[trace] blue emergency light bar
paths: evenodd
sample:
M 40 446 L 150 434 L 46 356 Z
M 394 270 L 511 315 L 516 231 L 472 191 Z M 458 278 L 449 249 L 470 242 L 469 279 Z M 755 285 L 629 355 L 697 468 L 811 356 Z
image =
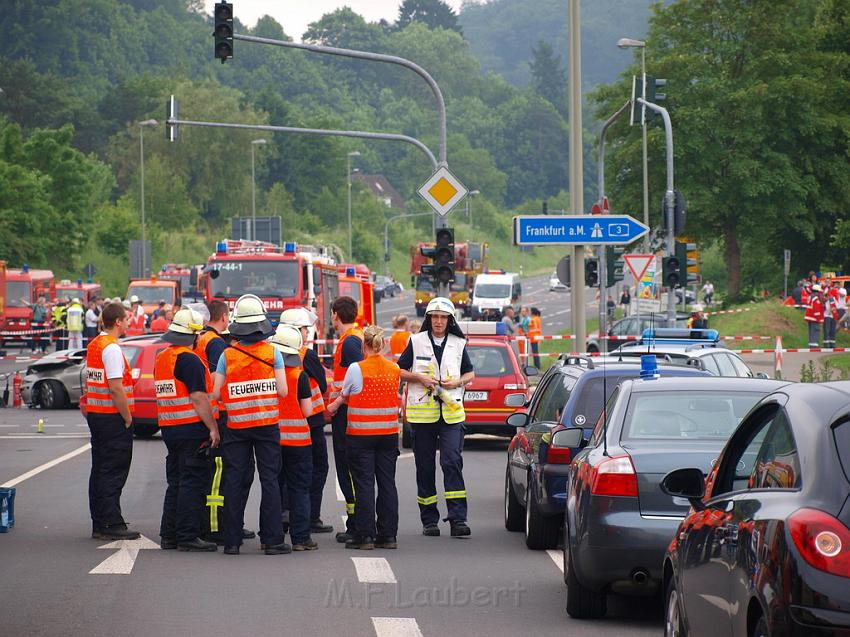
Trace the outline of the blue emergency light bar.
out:
M 294 242 L 286 242 L 284 245 L 284 253 L 294 253 L 296 252 L 297 244 Z
M 698 342 L 719 342 L 720 338 L 718 330 L 712 329 L 694 329 L 672 328 L 648 328 L 643 331 L 641 338 L 641 342 L 654 341 L 662 341 L 669 342 L 673 341 L 689 343 Z
M 347 267 L 346 270 L 346 276 L 350 277 L 354 277 L 356 272 L 354 267 Z
M 26 263 L 24 263 L 21 268 L 23 273 L 28 273 L 29 271 L 29 265 Z
M 653 354 L 641 355 L 641 360 L 640 379 L 655 379 L 660 378 L 656 356 Z
M 216 253 L 221 254 L 226 254 L 227 252 L 227 243 L 224 241 L 219 241 L 216 245 Z

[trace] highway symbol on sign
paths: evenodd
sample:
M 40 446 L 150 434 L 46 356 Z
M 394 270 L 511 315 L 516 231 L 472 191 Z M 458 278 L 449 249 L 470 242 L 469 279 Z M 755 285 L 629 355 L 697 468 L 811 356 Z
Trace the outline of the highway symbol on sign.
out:
M 651 254 L 624 254 L 623 258 L 626 264 L 636 281 L 640 281 L 649 266 L 654 261 L 655 256 Z
M 608 215 L 604 216 L 578 215 L 552 216 L 544 215 L 520 215 L 514 217 L 514 245 L 623 245 L 631 243 L 649 232 L 647 227 L 629 215 Z
M 417 192 L 431 207 L 437 214 L 444 216 L 465 197 L 468 191 L 464 185 L 449 170 L 444 166 L 438 169 Z

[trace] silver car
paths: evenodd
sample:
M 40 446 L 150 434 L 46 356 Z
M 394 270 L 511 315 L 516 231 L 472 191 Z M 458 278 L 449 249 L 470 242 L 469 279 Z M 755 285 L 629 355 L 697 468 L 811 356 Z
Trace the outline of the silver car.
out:
M 75 349 L 71 350 L 61 350 L 48 355 L 32 363 L 26 370 L 22 379 L 21 391 L 23 403 L 32 406 L 38 406 L 44 409 L 61 409 L 78 404 L 82 394 L 83 380 L 83 372 L 86 354 L 86 349 Z

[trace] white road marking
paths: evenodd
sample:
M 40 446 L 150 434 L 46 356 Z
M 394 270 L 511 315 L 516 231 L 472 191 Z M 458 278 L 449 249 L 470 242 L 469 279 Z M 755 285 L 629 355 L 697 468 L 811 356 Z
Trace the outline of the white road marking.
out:
M 403 459 L 410 458 L 414 456 L 413 452 L 402 452 L 398 457 L 398 459 Z
M 341 490 L 339 483 L 339 482 L 336 478 L 334 481 L 335 485 L 337 500 L 341 502 L 345 502 L 345 497 Z
M 3 484 L 0 487 L 7 488 L 13 487 L 22 482 L 65 461 L 83 453 L 91 449 L 91 445 L 88 443 L 81 447 L 64 455 L 54 459 L 35 468 Z
M 117 550 L 118 551 L 92 569 L 88 574 L 131 574 L 134 564 L 140 550 L 160 549 L 159 545 L 142 535 L 138 540 L 120 540 L 97 547 L 101 549 Z
M 63 424 L 51 424 L 43 423 L 42 427 L 49 428 L 47 427 L 56 428 L 63 428 L 66 426 Z M 33 425 L 34 428 L 38 425 Z
M 346 515 L 340 515 L 343 526 L 343 529 L 346 529 L 347 522 L 348 516 Z
M 16 428 L 20 426 L 16 424 L 0 424 L 0 428 Z
M 564 314 L 571 312 L 571 308 L 567 308 L 553 313 L 549 316 L 556 316 Z
M 563 553 L 561 550 L 547 550 L 547 553 L 549 556 L 558 567 L 563 574 L 564 570 Z
M 357 572 L 358 580 L 362 583 L 397 583 L 397 580 L 392 570 L 388 561 L 384 558 L 351 557 Z
M 424 637 L 415 618 L 382 617 L 371 617 L 377 637 Z
M 6 440 L 21 439 L 47 439 L 68 438 L 85 439 L 90 438 L 90 434 L 71 433 L 67 433 L 59 432 L 61 433 L 49 434 L 51 435 L 32 433 L 14 433 L 6 435 L 0 435 L 0 439 Z

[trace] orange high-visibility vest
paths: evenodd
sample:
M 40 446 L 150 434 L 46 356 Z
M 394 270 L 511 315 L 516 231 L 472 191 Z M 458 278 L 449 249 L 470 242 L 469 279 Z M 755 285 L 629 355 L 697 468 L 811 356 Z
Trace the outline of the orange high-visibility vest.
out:
M 332 401 L 340 395 L 345 375 L 347 368 L 342 368 L 341 363 L 343 344 L 346 338 L 355 337 L 363 341 L 363 331 L 354 327 L 344 333 L 340 338 L 334 353 L 334 357 L 333 380 L 329 397 Z
M 219 334 L 214 329 L 208 329 L 200 334 L 196 340 L 195 346 L 193 351 L 201 360 L 206 370 L 209 371 L 209 362 L 206 350 L 208 344 L 217 338 L 223 340 Z M 211 400 L 211 404 L 213 408 L 214 417 L 218 418 L 220 413 L 224 408 L 223 403 L 219 400 Z M 208 390 L 208 393 L 212 393 L 212 390 Z
M 537 342 L 534 340 L 542 335 L 542 330 L 541 317 L 532 314 L 530 321 L 528 333 L 529 341 L 532 342 Z
M 126 330 L 126 336 L 137 336 L 145 334 L 145 314 L 133 314 L 130 315 L 130 320 Z
M 189 390 L 183 382 L 176 378 L 174 372 L 177 359 L 180 354 L 186 354 L 195 355 L 190 348 L 183 346 L 170 346 L 160 352 L 156 358 L 154 370 L 154 383 L 157 405 L 158 425 L 163 427 L 202 422 L 200 415 L 196 411 L 191 399 Z M 206 390 L 209 394 L 212 390 L 212 383 L 209 371 L 205 368 Z
M 411 336 L 411 332 L 404 330 L 399 330 L 392 334 L 389 340 L 390 351 L 395 361 L 404 351 Z
M 226 362 L 226 377 L 222 392 L 222 401 L 228 413 L 228 427 L 238 429 L 274 425 L 278 424 L 278 396 L 274 367 L 274 350 L 267 342 L 259 342 L 248 345 L 240 345 L 226 349 L 223 354 Z M 246 355 L 242 350 L 269 363 L 265 364 Z
M 304 368 L 300 367 L 286 367 L 286 374 L 288 391 L 286 398 L 279 398 L 279 416 L 280 446 L 307 446 L 311 444 L 311 438 L 309 425 L 301 410 L 298 394 L 298 382 Z
M 117 342 L 116 338 L 107 334 L 100 334 L 88 344 L 86 360 L 86 397 L 88 411 L 92 413 L 109 414 L 119 414 L 118 408 L 114 403 L 106 376 L 103 358 L 103 350 L 109 345 Z M 124 356 L 124 368 L 121 382 L 132 414 L 134 407 L 133 382 L 130 365 Z
M 308 379 L 311 391 L 311 395 L 310 399 L 311 403 L 311 412 L 308 416 L 312 416 L 323 412 L 325 408 L 324 401 L 321 390 L 317 381 L 308 375 Z M 303 346 L 299 352 L 303 366 L 304 358 L 306 354 L 307 348 Z
M 399 431 L 398 411 L 399 407 L 398 389 L 400 378 L 400 370 L 397 364 L 379 355 L 373 355 L 358 363 L 363 379 L 363 387 L 360 393 L 350 395 L 348 399 L 348 422 L 346 431 L 347 435 L 397 435 Z

